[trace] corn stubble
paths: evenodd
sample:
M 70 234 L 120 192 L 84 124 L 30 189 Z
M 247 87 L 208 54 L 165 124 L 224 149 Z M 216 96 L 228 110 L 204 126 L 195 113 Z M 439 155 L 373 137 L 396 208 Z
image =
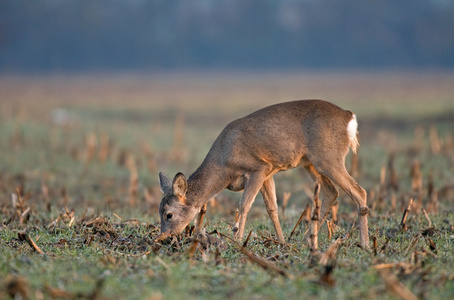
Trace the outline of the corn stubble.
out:
M 368 190 L 371 220 L 371 251 L 359 250 L 352 236 L 359 234 L 355 225 L 356 215 L 345 213 L 342 207 L 346 202 L 341 195 L 326 222 L 320 225 L 320 185 L 315 185 L 312 201 L 304 202 L 299 191 L 284 191 L 281 204 L 281 221 L 288 237 L 284 245 L 279 243 L 267 226 L 252 226 L 247 237 L 241 244 L 231 240 L 239 217 L 232 208 L 237 206 L 233 200 L 220 197 L 202 209 L 195 223 L 179 236 L 159 235 L 159 222 L 123 217 L 123 211 L 132 212 L 144 211 L 155 217 L 161 196 L 158 187 L 152 181 L 141 177 L 142 170 L 155 174 L 159 165 L 171 162 L 185 163 L 190 153 L 185 147 L 186 121 L 181 113 L 173 119 L 174 139 L 170 151 L 160 151 L 144 142 L 133 149 L 119 146 L 114 137 L 104 133 L 87 132 L 78 145 L 57 140 L 53 147 L 65 149 L 69 157 L 84 167 L 85 175 L 88 169 L 111 164 L 126 171 L 126 177 L 113 183 L 100 181 L 96 184 L 108 186 L 112 190 L 96 201 L 109 207 L 109 213 L 103 213 L 88 199 L 78 196 L 74 188 L 64 182 L 58 184 L 44 176 L 38 184 L 29 182 L 30 175 L 13 177 L 1 174 L 1 188 L 12 196 L 0 203 L 2 228 L 0 232 L 14 232 L 2 245 L 17 255 L 45 257 L 49 264 L 58 259 L 57 249 L 96 249 L 100 255 L 99 263 L 108 268 L 120 268 L 126 264 L 131 270 L 139 259 L 150 260 L 165 271 L 165 275 L 149 274 L 154 279 L 162 275 L 171 278 L 174 267 L 167 258 L 177 265 L 189 261 L 192 267 L 204 264 L 239 276 L 245 272 L 265 272 L 272 281 L 275 276 L 290 281 L 307 280 L 315 285 L 334 290 L 342 288 L 343 272 L 356 272 L 356 262 L 366 255 L 366 268 L 379 278 L 374 289 L 366 296 L 380 297 L 387 293 L 403 299 L 431 298 L 425 291 L 431 285 L 436 286 L 454 279 L 453 274 L 437 275 L 430 265 L 434 260 L 447 258 L 440 236 L 451 239 L 454 235 L 451 213 L 454 184 L 440 180 L 441 171 L 436 169 L 426 172 L 431 158 L 443 159 L 449 169 L 454 166 L 454 145 L 451 133 L 443 137 L 434 126 L 430 126 L 427 137 L 422 127 L 416 128 L 414 141 L 410 147 L 389 152 L 382 167 L 376 173 L 377 183 Z M 9 297 L 31 298 L 40 293 L 46 298 L 76 298 L 103 299 L 107 282 L 101 277 L 95 279 L 86 293 L 75 293 L 59 286 L 43 285 L 31 285 L 26 272 L 22 276 L 11 275 L 0 281 Z M 9 142 L 15 150 L 30 144 L 21 126 L 14 126 Z M 350 173 L 362 181 L 366 165 L 361 156 L 352 156 Z M 45 238 L 47 234 L 62 237 L 51 241 Z M 218 216 L 227 220 L 220 223 Z M 416 282 L 421 284 L 420 288 L 414 286 Z

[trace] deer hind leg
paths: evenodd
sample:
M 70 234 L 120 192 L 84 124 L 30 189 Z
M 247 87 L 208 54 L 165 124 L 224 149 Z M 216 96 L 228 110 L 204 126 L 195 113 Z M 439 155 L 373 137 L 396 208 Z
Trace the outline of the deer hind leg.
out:
M 268 178 L 270 179 L 265 180 L 260 191 L 263 197 L 266 209 L 273 223 L 279 242 L 283 244 L 285 243 L 285 241 L 280 224 L 278 217 L 277 197 L 276 196 L 275 185 L 273 177 Z
M 367 217 L 369 210 L 367 203 L 367 196 L 366 192 L 349 174 L 345 168 L 344 164 L 325 164 L 324 167 L 319 170 L 322 174 L 329 178 L 341 188 L 356 204 L 358 208 L 358 212 L 360 219 L 359 225 L 360 229 L 360 243 L 363 248 L 369 248 L 368 221 Z
M 244 229 L 248 213 L 255 199 L 255 198 L 263 184 L 264 180 L 262 176 L 258 174 L 252 174 L 246 181 L 244 191 L 240 203 L 239 218 L 238 222 L 237 230 L 234 236 L 235 240 L 240 241 L 242 238 L 244 233 Z
M 327 218 L 339 194 L 339 193 L 333 182 L 327 177 L 323 175 L 321 175 L 322 183 L 322 192 L 324 196 L 322 203 L 321 212 L 321 219 L 320 223 L 323 224 L 323 223 Z
M 304 167 L 316 183 L 320 183 L 321 187 L 322 201 L 322 205 L 320 215 L 320 219 L 319 223 L 317 227 L 319 232 L 321 226 L 328 216 L 331 210 L 334 203 L 338 196 L 338 191 L 331 180 L 326 176 L 321 174 L 315 169 L 313 165 L 310 164 Z M 310 244 L 310 236 L 311 232 L 308 231 L 305 236 L 305 240 Z
M 325 221 L 329 214 L 333 205 L 339 194 L 337 189 L 329 178 L 324 175 L 322 175 L 315 169 L 313 165 L 309 165 L 304 167 L 310 175 L 313 180 L 321 184 L 322 201 L 320 225 Z M 320 226 L 317 227 L 320 229 Z

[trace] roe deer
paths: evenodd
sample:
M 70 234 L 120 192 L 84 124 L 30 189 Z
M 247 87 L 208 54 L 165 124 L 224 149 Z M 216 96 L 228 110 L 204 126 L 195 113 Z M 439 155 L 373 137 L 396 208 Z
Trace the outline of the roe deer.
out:
M 159 174 L 161 190 L 164 194 L 159 209 L 161 220 L 161 233 L 179 234 L 199 211 L 202 206 L 224 189 L 235 191 L 244 190 L 240 203 L 238 230 L 235 235 L 235 239 L 242 239 L 247 215 L 258 192 L 262 194 L 266 209 L 273 223 L 279 242 L 285 243 L 278 217 L 275 187 L 273 176 L 278 172 L 301 166 L 305 168 L 314 180 L 320 183 L 323 200 L 320 218 L 320 224 L 324 222 L 338 195 L 335 183 L 357 204 L 360 220 L 360 243 L 363 248 L 369 248 L 367 195 L 364 189 L 350 176 L 345 167 L 345 159 L 350 147 L 355 154 L 359 145 L 357 137 L 357 123 L 355 114 L 323 100 L 299 100 L 272 105 L 259 110 L 249 115 L 234 121 L 227 125 L 216 139 L 203 162 L 187 181 L 183 173 L 177 173 L 172 182 L 163 172 Z

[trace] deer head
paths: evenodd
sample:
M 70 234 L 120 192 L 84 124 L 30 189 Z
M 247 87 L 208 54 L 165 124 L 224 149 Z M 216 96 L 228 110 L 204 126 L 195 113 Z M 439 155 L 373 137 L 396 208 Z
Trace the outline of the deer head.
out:
M 163 197 L 159 207 L 159 212 L 161 220 L 161 233 L 168 232 L 172 234 L 177 234 L 183 231 L 187 224 L 194 218 L 198 211 L 194 206 L 189 205 L 186 195 L 188 188 L 188 184 L 185 176 L 181 173 L 177 173 L 172 182 L 168 176 L 161 172 L 159 175 L 160 186 L 163 193 Z

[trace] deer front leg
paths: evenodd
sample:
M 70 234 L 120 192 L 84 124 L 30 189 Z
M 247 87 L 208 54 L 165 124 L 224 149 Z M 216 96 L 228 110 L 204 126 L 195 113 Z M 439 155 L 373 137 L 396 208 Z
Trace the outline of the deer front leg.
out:
M 237 230 L 234 236 L 235 241 L 240 241 L 242 238 L 244 233 L 244 229 L 248 213 L 260 189 L 263 184 L 263 180 L 262 176 L 258 175 L 252 175 L 247 179 L 241 201 L 240 202 L 239 218 L 238 223 L 238 227 L 235 223 L 235 227 L 237 227 Z
M 279 242 L 283 244 L 285 243 L 284 235 L 283 235 L 278 216 L 277 198 L 276 195 L 274 179 L 272 177 L 264 181 L 261 191 L 266 208 L 267 211 L 273 223 Z

